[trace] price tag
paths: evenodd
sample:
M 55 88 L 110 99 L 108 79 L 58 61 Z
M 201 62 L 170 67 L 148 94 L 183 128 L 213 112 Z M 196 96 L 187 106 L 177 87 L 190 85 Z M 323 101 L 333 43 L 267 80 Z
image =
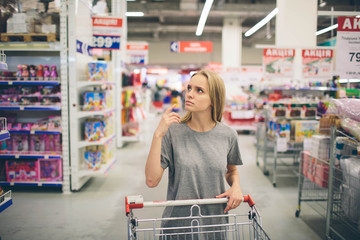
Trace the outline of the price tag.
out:
M 49 155 L 44 155 L 44 159 L 49 159 Z
M 20 156 L 17 154 L 15 156 L 16 159 L 19 159 Z
M 41 187 L 43 184 L 42 182 L 39 182 L 38 185 L 39 186 Z
M 31 130 L 30 133 L 31 134 L 35 134 L 35 130 Z
M 360 41 L 360 19 L 355 17 L 338 17 L 337 41 L 336 44 L 336 72 L 341 78 L 346 79 L 360 79 L 360 51 L 359 47 Z
M 312 144 L 311 138 L 304 138 L 303 146 L 303 150 L 306 151 L 310 151 L 311 149 L 311 142 Z
M 276 143 L 277 151 L 280 152 L 286 152 L 288 148 L 287 145 L 287 138 L 285 138 L 277 137 Z
M 115 50 L 119 50 L 120 48 L 120 36 L 109 36 L 93 35 L 92 42 L 93 49 L 94 48 L 98 48 L 111 50 L 111 49 Z
M 20 106 L 19 109 L 19 110 L 23 111 L 25 109 L 24 106 Z
M 8 85 L 13 85 L 13 83 L 14 82 L 10 81 L 9 80 Z
M 10 182 L 10 186 L 14 186 L 16 184 L 14 182 Z

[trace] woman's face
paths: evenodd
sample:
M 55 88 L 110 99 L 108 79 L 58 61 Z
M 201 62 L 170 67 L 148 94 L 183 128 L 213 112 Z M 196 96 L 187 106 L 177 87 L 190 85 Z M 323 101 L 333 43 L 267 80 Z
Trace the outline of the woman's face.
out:
M 197 112 L 210 111 L 211 113 L 211 99 L 209 93 L 209 89 L 208 82 L 206 77 L 200 74 L 197 74 L 191 78 L 189 83 L 187 87 L 187 90 L 185 100 L 185 110 L 192 112 Z

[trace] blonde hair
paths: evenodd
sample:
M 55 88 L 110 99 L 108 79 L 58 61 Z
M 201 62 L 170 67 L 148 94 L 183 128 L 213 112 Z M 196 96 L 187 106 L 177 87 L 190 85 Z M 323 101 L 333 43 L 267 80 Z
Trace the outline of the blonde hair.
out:
M 208 70 L 200 70 L 200 71 L 194 74 L 191 78 L 195 76 L 196 75 L 203 75 L 208 81 L 209 89 L 209 93 L 211 101 L 212 110 L 211 117 L 212 115 L 212 120 L 216 122 L 221 122 L 223 112 L 225 104 L 225 86 L 222 78 L 216 73 L 212 71 Z M 187 112 L 183 118 L 182 117 L 181 122 L 186 122 L 190 120 L 192 116 L 192 112 Z

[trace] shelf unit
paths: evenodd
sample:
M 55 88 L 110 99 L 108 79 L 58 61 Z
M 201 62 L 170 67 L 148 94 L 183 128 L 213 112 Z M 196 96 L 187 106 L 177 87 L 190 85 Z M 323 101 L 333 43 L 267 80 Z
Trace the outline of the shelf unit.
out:
M 92 38 L 92 18 L 93 14 L 89 5 L 84 1 L 74 2 L 76 1 L 69 1 L 69 22 L 74 23 L 68 26 L 69 36 L 69 81 L 70 85 L 69 90 L 70 135 L 71 149 L 70 153 L 71 165 L 71 189 L 78 192 L 91 177 L 105 175 L 107 175 L 111 168 L 116 162 L 116 158 L 109 159 L 105 164 L 101 164 L 100 169 L 88 169 L 84 155 L 87 147 L 102 146 L 114 142 L 117 137 L 115 125 L 111 126 L 114 132 L 109 135 L 102 138 L 98 141 L 84 141 L 84 124 L 87 118 L 112 118 L 113 124 L 117 123 L 117 117 L 118 105 L 114 104 L 104 109 L 96 111 L 84 111 L 82 108 L 82 94 L 87 91 L 91 91 L 95 88 L 102 89 L 111 89 L 113 96 L 113 103 L 116 103 L 118 92 L 118 80 L 121 73 L 121 57 L 119 51 L 112 51 L 112 63 L 107 62 L 113 67 L 111 74 L 112 78 L 107 81 L 88 81 L 86 74 L 88 63 L 93 61 L 93 57 L 86 54 L 77 52 L 76 43 L 78 41 L 90 46 Z M 117 9 L 118 1 L 112 1 L 112 8 L 113 14 Z M 111 148 L 113 153 L 116 150 Z
M 70 175 L 68 125 L 68 68 L 67 64 L 68 58 L 67 27 L 68 21 L 67 16 L 68 8 L 65 0 L 61 0 L 60 17 L 60 40 L 57 42 L 10 42 L 0 43 L 0 48 L 6 52 L 9 70 L 15 70 L 18 64 L 56 64 L 59 75 L 59 81 L 19 81 L 11 79 L 4 81 L 0 79 L 0 86 L 53 86 L 60 85 L 61 97 L 61 104 L 52 106 L 36 105 L 20 105 L 0 106 L 0 111 L 7 113 L 14 112 L 18 114 L 18 118 L 25 120 L 33 120 L 52 115 L 56 115 L 61 116 L 61 124 L 62 128 L 61 132 L 57 131 L 10 131 L 10 133 L 37 134 L 61 134 L 62 144 L 62 153 L 57 155 L 47 154 L 32 154 L 22 153 L 10 154 L 0 153 L 0 159 L 62 159 L 62 181 L 47 182 L 43 181 L 35 182 L 9 182 L 1 181 L 0 185 L 9 186 L 21 185 L 24 186 L 51 186 L 62 187 L 63 193 L 70 193 Z

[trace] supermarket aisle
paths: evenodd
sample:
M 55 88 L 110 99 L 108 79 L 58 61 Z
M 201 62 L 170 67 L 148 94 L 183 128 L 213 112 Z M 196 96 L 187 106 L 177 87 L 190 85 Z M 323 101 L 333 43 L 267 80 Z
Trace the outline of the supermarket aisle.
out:
M 118 161 L 108 176 L 93 178 L 81 191 L 66 195 L 55 192 L 43 191 L 30 192 L 26 190 L 13 192 L 14 205 L 0 214 L 0 240 L 18 239 L 127 239 L 126 218 L 124 212 L 124 195 L 131 195 L 142 194 L 147 201 L 165 199 L 166 195 L 167 176 L 165 174 L 158 188 L 150 189 L 145 186 L 144 171 L 144 166 L 149 148 L 152 135 L 158 121 L 159 117 L 151 117 L 146 120 L 143 127 L 142 142 L 129 144 L 124 148 L 117 151 Z M 274 190 L 270 181 L 266 178 L 255 164 L 255 149 L 253 145 L 253 135 L 239 135 L 239 141 L 245 166 L 239 167 L 242 188 L 244 193 L 251 194 L 263 218 L 263 226 L 272 239 L 310 239 L 315 240 L 323 238 L 318 235 L 324 232 L 324 226 L 318 221 L 322 219 L 303 204 L 302 217 L 298 219 L 294 217 L 297 204 L 297 180 L 293 178 L 279 180 L 279 187 Z M 138 210 L 134 213 L 139 217 L 156 217 L 161 215 L 161 209 L 149 209 L 145 211 Z M 234 211 L 240 213 L 247 213 L 248 207 L 244 204 Z

